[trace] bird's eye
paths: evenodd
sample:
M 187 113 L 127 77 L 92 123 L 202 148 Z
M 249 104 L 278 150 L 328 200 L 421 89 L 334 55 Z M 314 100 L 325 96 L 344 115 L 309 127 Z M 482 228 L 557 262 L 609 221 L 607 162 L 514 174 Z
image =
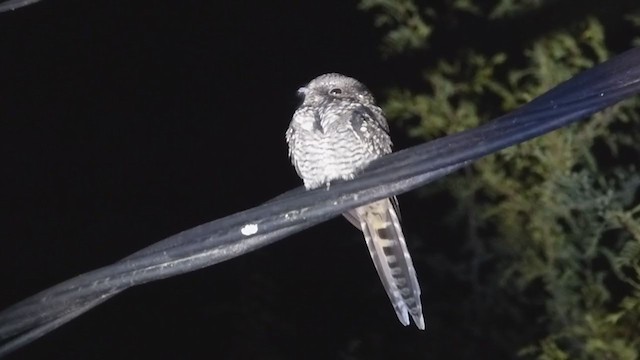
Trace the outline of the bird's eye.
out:
M 339 88 L 334 88 L 329 91 L 329 94 L 334 95 L 338 95 L 342 94 L 342 90 Z

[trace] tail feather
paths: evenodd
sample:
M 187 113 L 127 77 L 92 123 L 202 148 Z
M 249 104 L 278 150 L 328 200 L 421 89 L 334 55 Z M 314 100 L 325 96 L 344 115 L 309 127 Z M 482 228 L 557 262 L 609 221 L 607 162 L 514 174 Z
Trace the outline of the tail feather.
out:
M 373 261 L 380 278 L 401 323 L 409 326 L 409 314 L 418 328 L 425 330 L 425 326 L 420 298 L 420 289 L 410 255 L 407 248 L 396 211 L 389 198 L 371 203 L 350 211 L 347 217 L 352 222 L 357 219 L 364 236 Z

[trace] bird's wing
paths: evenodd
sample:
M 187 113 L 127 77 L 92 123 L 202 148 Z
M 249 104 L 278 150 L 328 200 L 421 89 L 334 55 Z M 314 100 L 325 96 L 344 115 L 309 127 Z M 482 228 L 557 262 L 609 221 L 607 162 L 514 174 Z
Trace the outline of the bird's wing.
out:
M 425 329 L 425 325 L 420 298 L 421 293 L 410 255 L 407 248 L 398 217 L 390 199 L 384 199 L 360 207 L 350 211 L 347 217 L 351 222 L 358 220 L 360 228 L 363 232 L 371 256 L 377 271 L 399 319 L 405 326 L 410 324 L 409 314 L 419 329 Z

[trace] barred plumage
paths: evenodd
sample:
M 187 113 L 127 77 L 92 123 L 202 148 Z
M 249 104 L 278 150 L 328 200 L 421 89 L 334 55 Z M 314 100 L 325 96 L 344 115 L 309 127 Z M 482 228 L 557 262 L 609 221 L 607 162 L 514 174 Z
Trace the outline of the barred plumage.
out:
M 392 151 L 388 125 L 383 113 L 366 87 L 355 79 L 338 74 L 330 73 L 318 77 L 298 91 L 305 98 L 295 113 L 286 134 L 290 157 L 307 190 L 329 185 L 333 180 L 351 180 L 372 161 Z M 393 198 L 377 201 L 352 210 L 343 215 L 363 231 L 372 259 L 398 317 L 404 325 L 408 325 L 410 314 L 419 329 L 425 328 L 420 299 L 420 289 L 409 253 L 407 249 Z

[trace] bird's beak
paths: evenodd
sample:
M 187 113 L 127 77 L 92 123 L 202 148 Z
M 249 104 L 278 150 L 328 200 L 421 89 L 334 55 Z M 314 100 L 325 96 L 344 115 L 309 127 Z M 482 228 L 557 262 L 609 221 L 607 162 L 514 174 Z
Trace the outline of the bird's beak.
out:
M 297 91 L 298 96 L 303 99 L 306 95 L 309 89 L 306 87 L 300 87 Z

